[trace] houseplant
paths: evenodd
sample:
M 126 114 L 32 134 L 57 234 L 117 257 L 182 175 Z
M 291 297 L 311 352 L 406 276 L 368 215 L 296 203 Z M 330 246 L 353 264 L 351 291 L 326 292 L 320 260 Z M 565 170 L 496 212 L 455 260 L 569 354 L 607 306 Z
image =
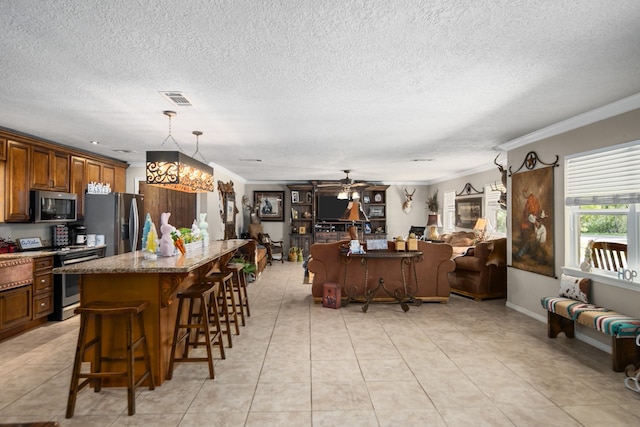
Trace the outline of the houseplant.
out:
M 429 212 L 436 213 L 438 212 L 439 205 L 438 200 L 438 192 L 436 189 L 436 191 L 430 198 L 428 195 L 426 202 Z
M 232 264 L 242 264 L 243 266 L 242 270 L 247 277 L 249 282 L 255 281 L 255 275 L 257 268 L 255 264 L 248 262 L 246 262 L 244 258 L 235 256 L 230 262 Z

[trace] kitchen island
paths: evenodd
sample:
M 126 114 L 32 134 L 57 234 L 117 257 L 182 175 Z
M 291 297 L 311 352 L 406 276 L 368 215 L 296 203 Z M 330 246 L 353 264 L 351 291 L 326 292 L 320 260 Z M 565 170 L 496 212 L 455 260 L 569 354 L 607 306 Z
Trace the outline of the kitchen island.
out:
M 145 329 L 151 355 L 151 363 L 156 385 L 161 385 L 166 377 L 168 367 L 177 306 L 174 302 L 176 293 L 204 279 L 208 271 L 216 271 L 230 260 L 238 249 L 245 245 L 249 241 L 237 239 L 211 242 L 208 246 L 190 251 L 185 254 L 171 257 L 159 257 L 155 260 L 146 260 L 142 251 L 122 254 L 73 265 L 55 268 L 53 274 L 70 273 L 81 274 L 80 291 L 80 304 L 95 301 L 117 301 L 146 300 L 151 303 L 144 313 Z M 103 322 L 104 334 L 107 339 L 105 351 L 124 352 L 124 325 L 115 321 Z M 136 372 L 144 372 L 142 361 L 136 363 Z

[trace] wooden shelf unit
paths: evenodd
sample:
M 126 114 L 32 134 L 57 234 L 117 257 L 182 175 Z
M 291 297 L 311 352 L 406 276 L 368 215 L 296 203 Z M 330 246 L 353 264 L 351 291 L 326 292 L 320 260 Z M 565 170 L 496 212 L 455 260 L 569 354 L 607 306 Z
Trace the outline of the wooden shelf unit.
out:
M 289 198 L 291 205 L 290 214 L 290 246 L 302 247 L 305 258 L 309 253 L 310 245 L 314 243 L 328 243 L 336 241 L 349 239 L 348 227 L 352 224 L 350 222 L 338 221 L 325 222 L 317 220 L 318 195 L 339 194 L 337 189 L 316 189 L 317 182 L 313 181 L 309 184 L 303 184 L 287 185 L 290 191 Z M 370 185 L 361 192 L 361 200 L 363 210 L 370 221 L 357 223 L 359 240 L 387 239 L 386 208 L 386 191 L 389 185 Z
M 290 214 L 290 247 L 297 247 L 302 248 L 304 257 L 308 256 L 310 252 L 310 247 L 314 240 L 314 228 L 315 206 L 314 186 L 311 184 L 298 184 L 294 185 L 287 185 L 290 191 L 289 198 L 291 205 Z
M 370 230 L 365 225 L 365 233 L 364 240 L 379 239 L 386 239 L 387 235 L 386 210 L 387 210 L 386 201 L 386 191 L 389 185 L 371 185 L 364 190 L 361 198 L 363 210 L 369 219 Z

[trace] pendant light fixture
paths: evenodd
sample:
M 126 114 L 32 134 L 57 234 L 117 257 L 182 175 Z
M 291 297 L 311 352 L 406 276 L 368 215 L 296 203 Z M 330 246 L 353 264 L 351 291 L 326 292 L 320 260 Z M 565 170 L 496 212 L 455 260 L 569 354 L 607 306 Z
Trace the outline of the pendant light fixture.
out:
M 161 147 L 170 139 L 180 151 L 146 151 L 146 180 L 147 184 L 159 185 L 163 187 L 189 193 L 210 192 L 214 190 L 214 183 L 213 168 L 207 164 L 185 154 L 171 133 L 171 119 L 178 114 L 174 111 L 162 111 L 169 119 L 169 134 L 162 143 Z M 203 160 L 205 159 L 199 151 L 199 137 L 203 133 L 199 131 L 192 131 L 196 138 L 196 152 L 194 156 L 199 153 Z

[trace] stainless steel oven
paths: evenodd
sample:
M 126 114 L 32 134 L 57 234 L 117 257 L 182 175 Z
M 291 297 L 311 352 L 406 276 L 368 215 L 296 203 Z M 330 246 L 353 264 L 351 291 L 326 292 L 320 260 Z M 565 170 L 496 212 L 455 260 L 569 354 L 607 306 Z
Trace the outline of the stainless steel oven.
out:
M 49 316 L 49 320 L 64 320 L 74 315 L 75 308 L 79 305 L 80 297 L 80 283 L 81 275 L 77 274 L 56 274 L 54 277 L 54 312 Z M 54 267 L 60 267 L 85 262 L 104 257 L 105 255 L 105 247 L 97 248 L 84 247 L 70 247 L 65 250 L 57 251 L 54 256 Z

